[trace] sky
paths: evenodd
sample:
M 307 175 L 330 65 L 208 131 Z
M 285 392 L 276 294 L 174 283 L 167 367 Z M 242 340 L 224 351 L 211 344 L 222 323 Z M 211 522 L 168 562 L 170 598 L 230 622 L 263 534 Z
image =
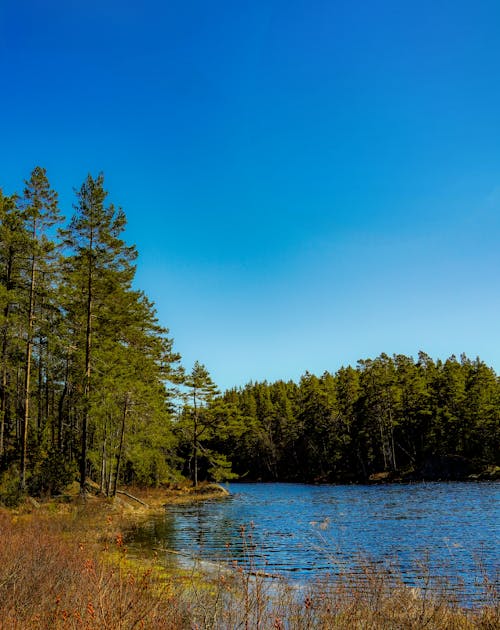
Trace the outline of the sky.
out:
M 125 238 L 139 249 L 136 284 L 155 302 L 160 323 L 168 327 L 188 371 L 196 360 L 204 363 L 221 390 L 253 381 L 296 380 L 307 371 L 318 374 L 385 353 L 415 355 L 421 350 L 442 359 L 465 352 L 500 371 L 500 3 L 496 0 L 211 0 L 0 0 L 0 185 L 7 194 L 20 190 L 36 164 L 45 167 L 52 186 L 59 192 L 63 214 L 71 217 L 75 191 L 89 174 L 104 173 L 110 201 L 124 208 L 128 221 Z

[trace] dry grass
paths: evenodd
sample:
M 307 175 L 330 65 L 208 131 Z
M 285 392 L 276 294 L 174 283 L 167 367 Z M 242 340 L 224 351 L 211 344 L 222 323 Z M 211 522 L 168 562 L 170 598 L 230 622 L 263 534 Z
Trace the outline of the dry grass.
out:
M 26 515 L 0 510 L 0 626 L 1 630 L 74 628 L 99 629 L 165 628 L 172 629 L 254 630 L 357 629 L 459 630 L 473 628 L 495 630 L 500 627 L 500 613 L 497 594 L 492 591 L 490 604 L 476 610 L 464 610 L 439 593 L 430 596 L 421 591 L 404 586 L 399 579 L 365 563 L 363 578 L 342 576 L 311 586 L 307 592 L 298 591 L 286 582 L 248 573 L 236 565 L 230 570 L 219 568 L 208 572 L 198 566 L 189 571 L 179 569 L 169 572 L 154 561 L 131 559 L 123 545 L 121 517 L 108 509 L 107 502 L 90 502 L 83 507 L 67 506 L 58 512 L 42 509 Z
M 194 488 L 190 482 L 184 482 L 183 483 L 171 484 L 168 487 L 164 486 L 156 488 L 150 487 L 134 487 L 129 489 L 132 494 L 140 499 L 153 508 L 157 508 L 167 504 L 190 503 L 203 500 L 228 497 L 229 493 L 224 487 L 218 484 L 208 483 L 200 483 L 199 488 Z
M 176 629 L 189 626 L 187 610 L 177 593 L 174 584 L 165 578 L 160 583 L 154 574 L 154 566 L 128 568 L 121 540 L 118 536 L 115 543 L 116 554 L 112 563 L 107 562 L 103 550 L 85 541 L 89 534 L 68 516 L 57 516 L 38 513 L 32 516 L 15 515 L 0 511 L 0 528 L 2 543 L 0 550 L 0 629 L 74 628 L 105 629 L 130 628 L 167 628 Z

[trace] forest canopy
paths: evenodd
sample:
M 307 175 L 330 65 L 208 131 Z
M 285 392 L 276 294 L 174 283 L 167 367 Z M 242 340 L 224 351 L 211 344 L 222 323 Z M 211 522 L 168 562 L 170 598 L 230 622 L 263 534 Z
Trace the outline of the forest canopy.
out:
M 78 479 L 82 492 L 91 481 L 106 495 L 114 495 L 119 483 L 160 484 L 190 477 L 196 486 L 201 479 L 232 479 L 325 482 L 366 481 L 383 472 L 386 478 L 467 478 L 499 463 L 500 380 L 491 367 L 463 355 L 435 361 L 421 351 L 417 358 L 387 354 L 317 376 L 306 372 L 298 382 L 253 383 L 220 393 L 204 365 L 197 362 L 189 372 L 184 371 L 168 330 L 158 323 L 153 302 L 134 286 L 136 248 L 124 242 L 125 213 L 109 201 L 102 174 L 87 177 L 78 190 L 69 221 L 63 218 L 56 191 L 51 188 L 45 169 L 36 166 L 19 193 L 8 195 L 0 192 L 0 500 L 7 504 L 26 492 L 41 494 L 59 493 L 67 483 Z

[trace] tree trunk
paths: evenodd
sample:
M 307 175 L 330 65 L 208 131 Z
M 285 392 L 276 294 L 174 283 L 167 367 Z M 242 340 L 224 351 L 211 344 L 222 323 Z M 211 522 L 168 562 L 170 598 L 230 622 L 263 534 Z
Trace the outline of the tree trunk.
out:
M 103 495 L 105 488 L 106 470 L 106 452 L 107 430 L 107 421 L 105 421 L 104 426 L 104 432 L 101 453 L 101 462 L 100 485 L 100 491 Z
M 7 380 L 8 371 L 7 366 L 8 344 L 8 323 L 11 303 L 8 300 L 4 310 L 4 329 L 2 339 L 2 377 L 0 395 L 0 459 L 4 454 L 4 443 L 5 427 L 7 411 Z M 6 289 L 10 291 L 13 287 L 12 275 L 13 269 L 13 259 L 14 255 L 11 248 L 9 251 L 9 255 L 7 263 L 6 276 Z
M 92 258 L 89 254 L 89 261 L 87 291 L 86 324 L 85 357 L 85 373 L 84 396 L 84 410 L 82 420 L 81 447 L 80 466 L 80 494 L 85 495 L 85 490 L 87 463 L 87 443 L 88 423 L 90 411 L 90 390 L 91 368 L 91 353 L 92 331 L 93 287 Z M 89 250 L 93 252 L 93 243 L 91 238 Z
M 39 439 L 42 431 L 42 426 L 44 425 L 45 409 L 45 398 L 43 374 L 44 369 L 43 362 L 43 339 L 41 333 L 38 338 L 38 345 L 39 349 L 38 358 L 38 381 L 37 404 L 37 428 Z
M 194 411 L 193 434 L 193 468 L 194 466 L 193 475 L 193 479 L 194 487 L 197 488 L 198 486 L 198 433 L 197 435 L 198 427 L 198 413 L 197 409 L 196 392 L 193 393 Z
M 29 300 L 28 325 L 26 348 L 26 360 L 24 390 L 24 414 L 22 428 L 21 476 L 20 481 L 20 489 L 25 491 L 26 481 L 27 447 L 30 404 L 30 391 L 31 365 L 33 341 L 34 315 L 35 279 L 36 275 L 36 258 L 33 254 L 31 269 L 31 278 Z M 33 238 L 36 239 L 36 228 L 33 229 Z
M 119 475 L 121 459 L 122 455 L 124 438 L 126 419 L 129 403 L 129 394 L 127 393 L 124 403 L 124 407 L 122 416 L 122 420 L 119 447 L 117 457 L 116 468 L 114 482 L 113 492 L 113 496 L 116 496 L 117 488 L 117 484 Z
M 2 377 L 0 397 L 0 461 L 3 456 L 4 452 L 4 439 L 6 418 L 7 400 L 7 374 L 6 357 L 3 362 L 2 371 Z

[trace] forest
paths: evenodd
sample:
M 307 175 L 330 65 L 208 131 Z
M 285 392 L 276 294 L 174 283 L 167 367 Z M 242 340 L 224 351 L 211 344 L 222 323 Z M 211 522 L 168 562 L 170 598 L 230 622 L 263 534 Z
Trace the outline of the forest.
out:
M 364 482 L 372 480 L 473 479 L 492 476 L 490 471 L 499 465 L 500 381 L 494 371 L 478 358 L 472 360 L 463 355 L 435 361 L 421 351 L 416 359 L 403 355 L 381 355 L 374 359 L 359 360 L 356 367 L 342 367 L 334 374 L 326 372 L 319 377 L 309 373 L 304 374 L 297 385 L 293 382 L 257 383 L 226 392 L 222 398 L 245 418 L 245 430 L 236 436 L 215 435 L 213 447 L 230 456 L 236 473 L 253 479 L 319 482 Z
M 376 479 L 470 478 L 499 465 L 500 380 L 490 366 L 464 355 L 436 361 L 421 351 L 417 358 L 387 354 L 317 376 L 306 372 L 298 382 L 253 383 L 220 394 L 205 366 L 197 361 L 189 372 L 183 367 L 168 330 L 159 324 L 152 301 L 134 286 L 137 250 L 124 241 L 125 213 L 109 201 L 102 174 L 87 177 L 76 193 L 69 219 L 65 219 L 44 168 L 36 167 L 17 194 L 0 194 L 0 501 L 8 505 L 27 493 L 43 496 L 61 492 L 68 482 L 78 480 L 82 493 L 90 482 L 107 496 L 116 494 L 118 484 L 160 485 L 190 478 L 195 486 L 202 480 L 268 480 L 318 482 L 363 482 Z

